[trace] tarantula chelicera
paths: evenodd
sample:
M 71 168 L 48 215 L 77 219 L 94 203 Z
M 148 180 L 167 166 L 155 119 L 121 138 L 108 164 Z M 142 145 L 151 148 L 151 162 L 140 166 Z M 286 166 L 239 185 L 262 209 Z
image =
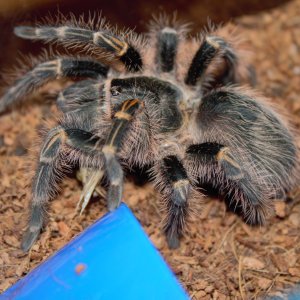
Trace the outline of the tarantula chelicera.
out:
M 113 210 L 121 204 L 123 186 L 123 165 L 147 167 L 162 195 L 166 214 L 164 228 L 169 246 L 173 248 L 178 247 L 190 212 L 189 199 L 200 194 L 199 187 L 209 184 L 229 197 L 231 202 L 242 211 L 245 220 L 251 223 L 262 223 L 272 206 L 273 200 L 284 195 L 294 184 L 298 166 L 298 152 L 293 131 L 286 117 L 270 102 L 249 89 L 235 86 L 252 75 L 245 57 L 230 35 L 220 28 L 204 31 L 199 38 L 187 38 L 187 26 L 180 26 L 177 22 L 160 20 L 152 23 L 150 32 L 142 37 L 131 31 L 121 32 L 100 21 L 96 27 L 66 19 L 53 25 L 21 26 L 15 28 L 15 34 L 22 38 L 60 44 L 82 52 L 86 50 L 90 57 L 59 56 L 50 60 L 37 63 L 32 70 L 17 80 L 0 100 L 0 111 L 3 112 L 23 99 L 25 95 L 50 80 L 61 77 L 81 78 L 60 93 L 56 104 L 63 114 L 57 126 L 49 131 L 42 146 L 32 190 L 32 206 L 28 227 L 21 246 L 27 251 L 37 239 L 44 223 L 45 208 L 49 200 L 54 196 L 65 169 L 77 163 L 89 173 L 84 184 L 82 209 L 84 208 L 103 175 L 107 177 L 109 184 L 107 196 L 108 209 Z

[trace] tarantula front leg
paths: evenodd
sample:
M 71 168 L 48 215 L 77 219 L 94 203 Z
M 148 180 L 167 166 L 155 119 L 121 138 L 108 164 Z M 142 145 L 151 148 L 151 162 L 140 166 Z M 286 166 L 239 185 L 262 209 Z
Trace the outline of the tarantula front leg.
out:
M 168 244 L 170 248 L 178 248 L 180 243 L 180 238 L 182 237 L 185 227 L 188 215 L 188 198 L 191 190 L 191 186 L 187 174 L 183 165 L 176 155 L 170 155 L 165 157 L 164 157 L 160 163 L 159 171 L 163 180 L 168 183 L 163 184 L 162 193 L 165 199 L 165 205 L 167 216 L 164 223 L 164 231 L 166 235 Z
M 102 95 L 101 94 L 103 83 L 99 80 L 91 79 L 87 79 L 75 83 L 71 85 L 59 93 L 57 100 L 57 106 L 62 112 L 66 114 L 70 114 L 88 116 L 89 119 L 96 117 L 96 114 L 100 114 L 97 109 L 101 104 Z
M 98 144 L 99 139 L 92 134 L 81 129 L 65 128 L 62 125 L 50 130 L 47 136 L 40 152 L 39 164 L 38 165 L 33 183 L 32 192 L 32 204 L 28 227 L 24 235 L 21 247 L 25 252 L 31 247 L 38 237 L 43 226 L 46 212 L 46 208 L 48 201 L 54 197 L 58 189 L 58 182 L 62 179 L 64 170 L 71 166 L 73 157 L 67 156 L 65 146 L 69 147 L 72 149 L 78 151 L 79 154 L 77 155 L 80 161 L 80 156 L 85 154 L 97 157 L 101 151 Z
M 133 117 L 137 112 L 143 105 L 142 101 L 138 99 L 130 99 L 125 101 L 121 104 L 119 109 L 114 115 L 111 130 L 107 138 L 104 146 L 102 150 L 104 157 L 105 163 L 105 167 L 110 184 L 107 195 L 108 209 L 111 211 L 118 207 L 121 202 L 121 200 L 123 189 L 123 171 L 121 166 L 117 158 L 117 155 L 121 147 L 122 140 L 127 130 L 129 124 Z
M 117 155 L 120 149 L 123 138 L 129 124 L 136 112 L 140 107 L 142 103 L 139 99 L 131 99 L 123 102 L 120 106 L 119 110 L 114 114 L 112 127 L 104 145 L 102 151 L 104 155 L 105 167 L 110 184 L 107 195 L 107 201 L 109 211 L 114 210 L 120 204 L 123 191 L 123 170 L 117 158 Z M 84 189 L 81 195 L 78 207 L 81 207 L 81 213 L 88 203 L 97 185 L 100 181 L 103 175 L 103 170 L 89 170 L 88 178 L 86 182 L 84 182 Z
M 81 28 L 76 25 L 65 26 L 61 25 L 62 26 L 40 26 L 36 27 L 26 26 L 20 26 L 15 28 L 14 33 L 18 36 L 25 39 L 38 40 L 49 42 L 57 41 L 64 45 L 74 47 L 74 45 L 83 47 L 89 45 L 94 46 L 93 50 L 96 52 L 98 49 L 110 54 L 112 59 L 117 59 L 123 63 L 128 71 L 135 72 L 139 71 L 143 67 L 143 62 L 139 50 L 128 41 L 127 35 L 119 36 L 104 26 L 99 31 L 95 31 L 85 28 Z
M 23 237 L 21 248 L 26 252 L 33 244 L 38 237 L 44 222 L 44 217 L 46 212 L 45 207 L 49 199 L 52 198 L 57 191 L 57 183 L 62 174 L 61 159 L 62 145 L 65 139 L 65 135 L 63 130 L 60 126 L 51 130 L 48 134 L 41 150 L 40 155 L 39 163 L 33 183 L 32 194 L 32 204 L 28 227 Z
M 89 59 L 65 57 L 67 58 L 59 58 L 41 63 L 37 65 L 33 69 L 17 80 L 13 86 L 4 94 L 0 100 L 0 113 L 3 113 L 14 105 L 22 101 L 25 96 L 49 81 L 61 77 L 84 77 L 95 78 L 106 77 L 109 68 L 102 64 Z
M 58 108 L 64 113 L 68 115 L 74 115 L 74 118 L 88 119 L 90 122 L 83 122 L 82 127 L 89 132 L 90 128 L 90 124 L 94 123 L 91 120 L 99 117 L 101 101 L 102 97 L 101 98 L 102 83 L 98 80 L 88 79 L 73 84 L 64 90 L 60 92 L 57 101 Z M 104 170 L 100 169 L 86 168 L 81 167 L 77 173 L 77 179 L 83 183 L 83 190 L 77 205 L 77 209 L 82 215 L 82 213 L 89 202 L 94 193 L 94 192 L 104 197 L 105 194 L 100 185 L 101 180 L 104 174 Z

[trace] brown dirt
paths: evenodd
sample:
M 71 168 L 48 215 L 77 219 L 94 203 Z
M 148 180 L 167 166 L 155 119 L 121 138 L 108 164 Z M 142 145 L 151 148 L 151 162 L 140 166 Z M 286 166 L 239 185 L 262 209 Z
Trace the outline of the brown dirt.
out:
M 300 282 L 300 200 L 298 189 L 291 193 L 292 202 L 278 203 L 276 207 L 276 216 L 270 219 L 267 225 L 261 228 L 252 228 L 246 225 L 234 214 L 226 211 L 224 203 L 215 199 L 209 199 L 197 221 L 191 224 L 189 232 L 178 250 L 169 250 L 160 229 L 161 214 L 158 209 L 159 198 L 150 184 L 139 187 L 128 181 L 125 186 L 125 196 L 126 202 L 140 221 L 150 238 L 163 255 L 193 299 L 254 299 L 274 295 L 284 298 L 285 291 Z M 91 203 L 81 217 L 73 215 L 82 187 L 75 179 L 70 178 L 64 181 L 61 194 L 51 204 L 49 211 L 50 217 L 44 233 L 28 255 L 19 250 L 21 235 L 26 223 L 26 211 L 30 199 L 28 189 L 30 182 L 27 165 L 30 160 L 26 149 L 32 149 L 37 132 L 44 120 L 56 114 L 55 108 L 46 104 L 40 105 L 35 101 L 32 106 L 15 111 L 0 118 L 0 214 L 0 291 L 3 291 L 65 244 L 75 235 L 104 214 L 106 210 L 103 199 Z M 258 80 L 257 89 L 289 109 L 293 113 L 295 124 L 300 125 L 300 1 L 294 1 L 276 9 L 253 16 L 242 17 L 236 20 L 250 44 L 253 51 Z

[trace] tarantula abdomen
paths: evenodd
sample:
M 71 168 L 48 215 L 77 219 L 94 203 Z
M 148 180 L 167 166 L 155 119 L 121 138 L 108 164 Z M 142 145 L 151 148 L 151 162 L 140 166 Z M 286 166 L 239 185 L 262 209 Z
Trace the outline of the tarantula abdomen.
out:
M 233 205 L 240 206 L 247 222 L 253 224 L 261 224 L 272 207 L 272 201 L 279 195 L 285 196 L 285 192 L 293 187 L 297 179 L 298 163 L 298 151 L 293 131 L 287 125 L 285 117 L 279 113 L 272 103 L 247 90 L 227 88 L 212 91 L 203 97 L 197 116 L 198 138 L 206 142 L 198 145 L 191 145 L 187 151 L 191 156 L 188 165 L 200 185 L 208 182 L 217 188 L 230 199 Z

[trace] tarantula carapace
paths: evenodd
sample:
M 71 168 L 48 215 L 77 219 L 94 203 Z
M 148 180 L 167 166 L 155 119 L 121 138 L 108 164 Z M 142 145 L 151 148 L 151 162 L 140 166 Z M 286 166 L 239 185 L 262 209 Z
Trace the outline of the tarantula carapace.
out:
M 82 199 L 84 208 L 104 173 L 109 183 L 107 197 L 108 209 L 112 210 L 119 206 L 122 198 L 123 184 L 123 165 L 147 167 L 162 196 L 166 214 L 164 228 L 169 246 L 173 248 L 178 247 L 190 212 L 189 199 L 201 194 L 199 188 L 208 183 L 230 197 L 231 203 L 240 209 L 246 221 L 260 224 L 271 209 L 273 200 L 284 195 L 294 184 L 297 171 L 298 152 L 293 131 L 283 113 L 270 102 L 245 87 L 235 87 L 244 80 L 251 77 L 251 69 L 231 34 L 225 34 L 223 28 L 204 31 L 199 38 L 187 38 L 187 26 L 179 26 L 176 22 L 159 20 L 152 23 L 150 32 L 142 37 L 132 32 L 120 32 L 111 28 L 102 21 L 94 28 L 83 23 L 65 20 L 52 25 L 22 26 L 14 28 L 16 35 L 25 39 L 55 42 L 73 50 L 86 51 L 90 57 L 61 56 L 36 64 L 32 70 L 17 80 L 1 99 L 0 108 L 2 113 L 23 99 L 25 95 L 50 80 L 60 77 L 81 78 L 60 93 L 57 104 L 63 115 L 57 126 L 49 131 L 42 146 L 32 190 L 32 205 L 28 228 L 23 239 L 22 248 L 27 251 L 38 237 L 44 222 L 45 208 L 49 200 L 54 196 L 65 169 L 77 163 L 89 172 L 84 187 Z

